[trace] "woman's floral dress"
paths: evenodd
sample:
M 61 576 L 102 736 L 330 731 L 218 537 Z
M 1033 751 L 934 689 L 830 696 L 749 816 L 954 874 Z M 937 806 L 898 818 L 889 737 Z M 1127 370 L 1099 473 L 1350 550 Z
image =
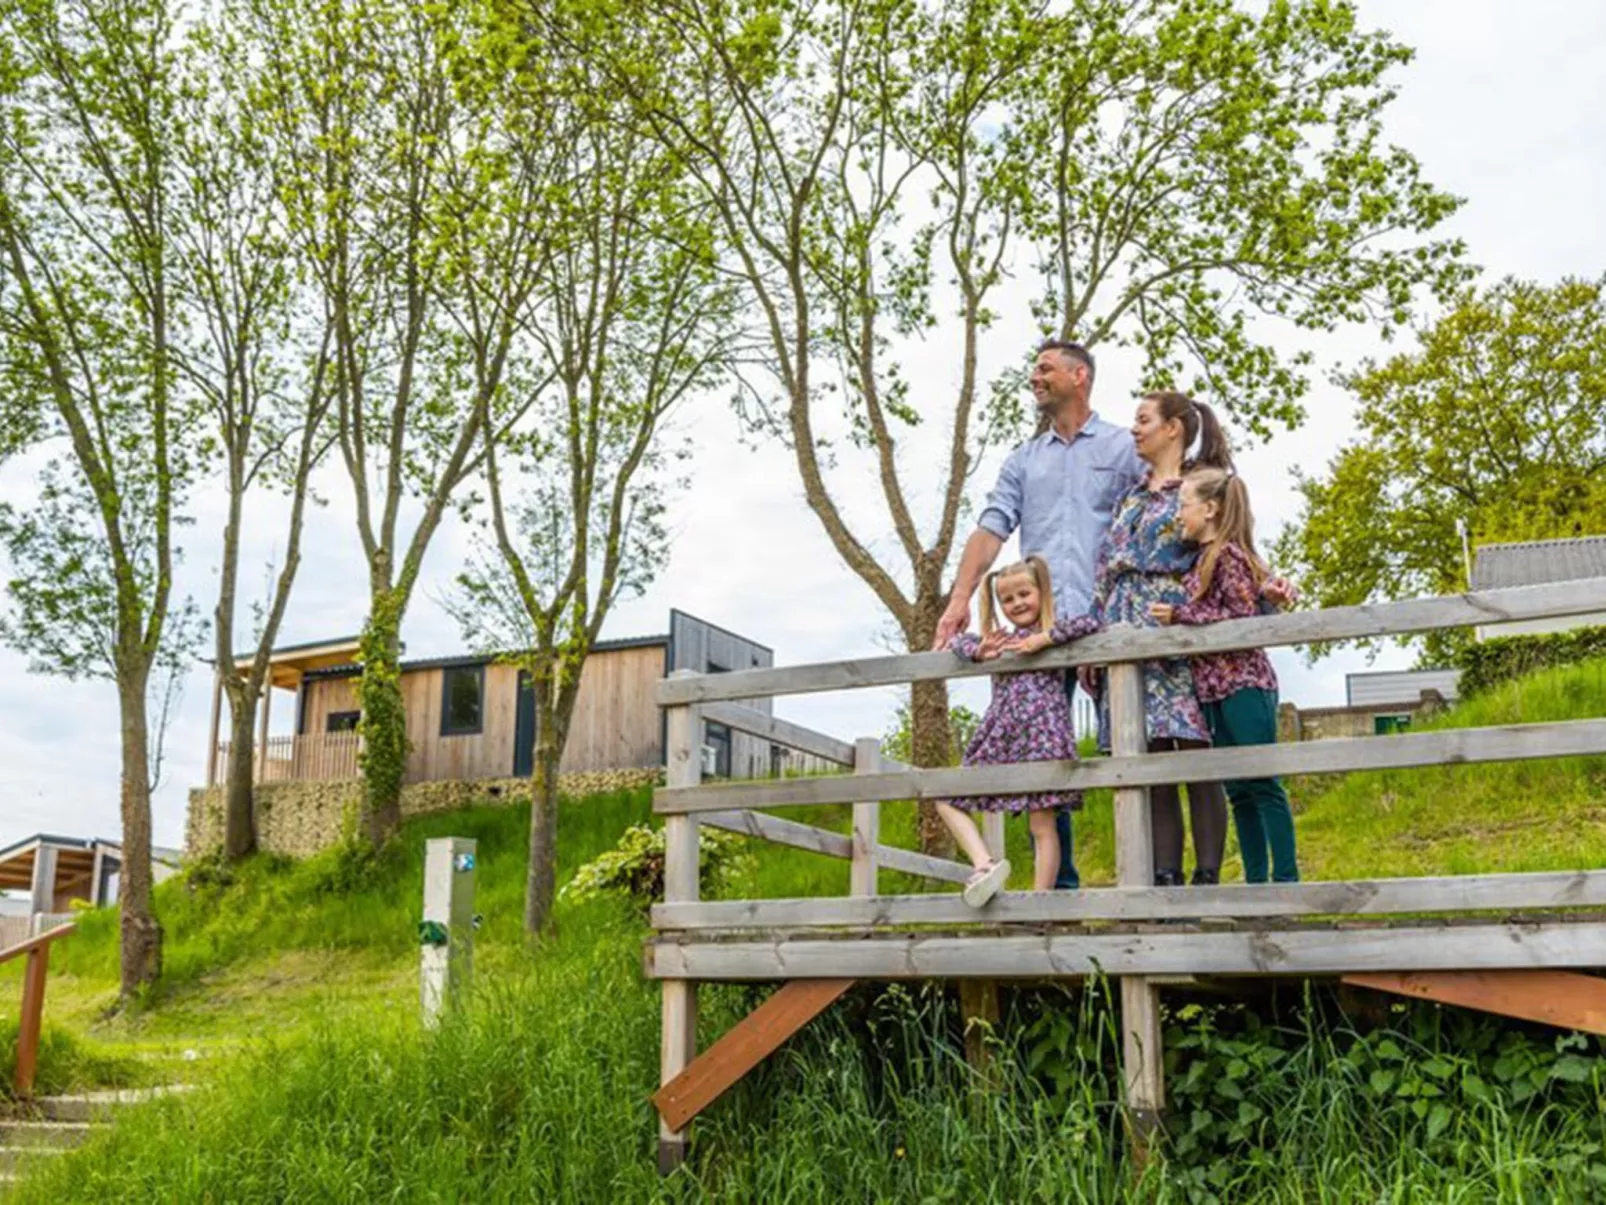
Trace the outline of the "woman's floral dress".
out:
M 992 701 L 963 755 L 964 766 L 997 765 L 1042 760 L 1074 760 L 1078 757 L 1062 669 L 996 674 L 992 680 Z M 1053 793 L 955 798 L 947 802 L 964 811 L 1019 812 L 1058 808 L 1080 809 L 1084 800 L 1079 790 Z M 1097 622 L 1086 616 L 1058 621 L 1049 633 L 1054 644 L 1062 644 L 1097 630 Z M 981 641 L 974 634 L 963 633 L 952 639 L 949 649 L 973 661 Z M 1016 629 L 1015 636 L 1030 636 L 1032 629 Z
M 1146 480 L 1134 486 L 1117 506 L 1099 554 L 1095 578 L 1093 616 L 1105 629 L 1123 624 L 1144 627 L 1157 626 L 1148 609 L 1157 602 L 1179 605 L 1188 601 L 1183 579 L 1197 560 L 1197 549 L 1183 539 L 1178 513 L 1181 480 L 1172 479 L 1156 483 Z M 1142 663 L 1148 740 L 1173 739 L 1210 743 L 1209 731 L 1195 692 L 1189 660 L 1180 658 Z M 1108 691 L 1098 693 L 1099 747 L 1109 751 Z

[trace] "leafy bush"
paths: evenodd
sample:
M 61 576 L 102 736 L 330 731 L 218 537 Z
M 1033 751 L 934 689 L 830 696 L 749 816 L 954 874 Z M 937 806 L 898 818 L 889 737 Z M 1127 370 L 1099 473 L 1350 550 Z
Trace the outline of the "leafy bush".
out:
M 573 878 L 559 891 L 562 898 L 580 900 L 612 892 L 626 894 L 644 907 L 663 897 L 665 848 L 665 830 L 637 824 L 626 829 L 616 846 L 579 868 Z M 705 827 L 699 831 L 701 893 L 712 896 L 738 869 L 745 869 L 748 857 L 740 837 Z
M 1470 697 L 1494 686 L 1548 668 L 1574 665 L 1598 658 L 1606 658 L 1606 626 L 1579 628 L 1569 632 L 1494 638 L 1468 645 L 1457 654 L 1456 663 L 1461 672 L 1459 687 L 1462 697 Z

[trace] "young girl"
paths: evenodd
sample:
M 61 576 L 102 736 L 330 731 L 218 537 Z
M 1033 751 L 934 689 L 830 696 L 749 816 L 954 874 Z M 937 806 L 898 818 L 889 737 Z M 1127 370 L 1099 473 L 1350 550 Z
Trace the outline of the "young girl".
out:
M 1005 764 L 1038 760 L 1075 759 L 1076 751 L 1062 670 L 1036 670 L 994 676 L 992 703 L 964 754 L 964 766 Z M 991 660 L 1005 651 L 1028 653 L 1096 631 L 1098 625 L 1086 616 L 1056 623 L 1048 567 L 1041 557 L 1034 557 L 989 574 L 982 587 L 980 638 L 965 632 L 951 640 L 948 648 L 975 661 Z M 1009 877 L 1008 860 L 993 859 L 970 813 L 978 811 L 1027 812 L 1034 845 L 1034 891 L 1052 890 L 1059 865 L 1059 843 L 1055 828 L 1054 809 L 1082 807 L 1081 792 L 963 798 L 937 803 L 937 811 L 976 870 L 963 891 L 966 903 L 979 908 L 992 898 Z M 1007 633 L 996 619 L 999 609 L 1014 629 Z
M 1160 623 L 1199 624 L 1260 614 L 1262 589 L 1269 572 L 1254 549 L 1252 516 L 1246 486 L 1237 475 L 1218 469 L 1199 469 L 1187 475 L 1182 485 L 1178 515 L 1184 537 L 1200 545 L 1201 555 L 1184 582 L 1187 600 L 1179 604 L 1155 603 L 1150 612 Z M 1275 743 L 1278 683 L 1264 650 L 1253 649 L 1192 659 L 1193 683 L 1216 747 Z M 1267 882 L 1269 849 L 1272 882 L 1298 882 L 1293 821 L 1286 794 L 1277 778 L 1226 782 L 1248 883 Z

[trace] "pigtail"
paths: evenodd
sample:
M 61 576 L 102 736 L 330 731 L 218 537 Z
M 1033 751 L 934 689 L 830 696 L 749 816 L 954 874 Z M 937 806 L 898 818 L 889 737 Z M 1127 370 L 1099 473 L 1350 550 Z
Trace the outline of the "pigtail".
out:
M 1002 570 L 994 570 L 986 575 L 983 582 L 980 604 L 980 618 L 981 632 L 983 636 L 991 635 L 998 628 L 997 613 L 997 605 L 995 599 L 995 583 Z
M 1040 607 L 1037 627 L 1040 631 L 1047 632 L 1051 630 L 1055 622 L 1057 615 L 1054 601 L 1051 574 L 1046 561 L 1040 556 L 1035 554 L 1026 558 L 1026 564 L 1031 567 L 1039 593 Z

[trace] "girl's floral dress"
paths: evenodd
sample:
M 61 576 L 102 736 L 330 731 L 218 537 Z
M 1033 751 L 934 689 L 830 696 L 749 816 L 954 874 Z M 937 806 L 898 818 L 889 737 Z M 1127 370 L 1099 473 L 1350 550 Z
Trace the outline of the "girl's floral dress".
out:
M 1078 757 L 1062 669 L 996 674 L 992 680 L 992 701 L 963 755 L 964 766 L 997 765 L 1042 760 L 1074 760 Z M 956 798 L 948 801 L 961 810 L 1019 812 L 1058 808 L 1080 809 L 1084 800 L 1079 790 L 1053 793 Z M 1054 644 L 1062 644 L 1097 630 L 1098 624 L 1089 616 L 1057 621 L 1049 633 Z M 948 643 L 951 650 L 974 661 L 980 642 L 977 636 L 963 632 Z M 1016 629 L 1015 636 L 1030 636 L 1032 629 Z
M 1119 502 L 1099 554 L 1094 587 L 1094 616 L 1105 629 L 1123 624 L 1144 627 L 1158 626 L 1148 611 L 1152 603 L 1186 604 L 1188 597 L 1183 581 L 1197 559 L 1197 549 L 1183 539 L 1179 518 L 1180 479 L 1140 482 Z M 1180 658 L 1142 663 L 1148 740 L 1173 739 L 1210 743 L 1210 734 L 1195 692 L 1189 660 Z M 1109 751 L 1108 691 L 1099 692 L 1099 748 Z

